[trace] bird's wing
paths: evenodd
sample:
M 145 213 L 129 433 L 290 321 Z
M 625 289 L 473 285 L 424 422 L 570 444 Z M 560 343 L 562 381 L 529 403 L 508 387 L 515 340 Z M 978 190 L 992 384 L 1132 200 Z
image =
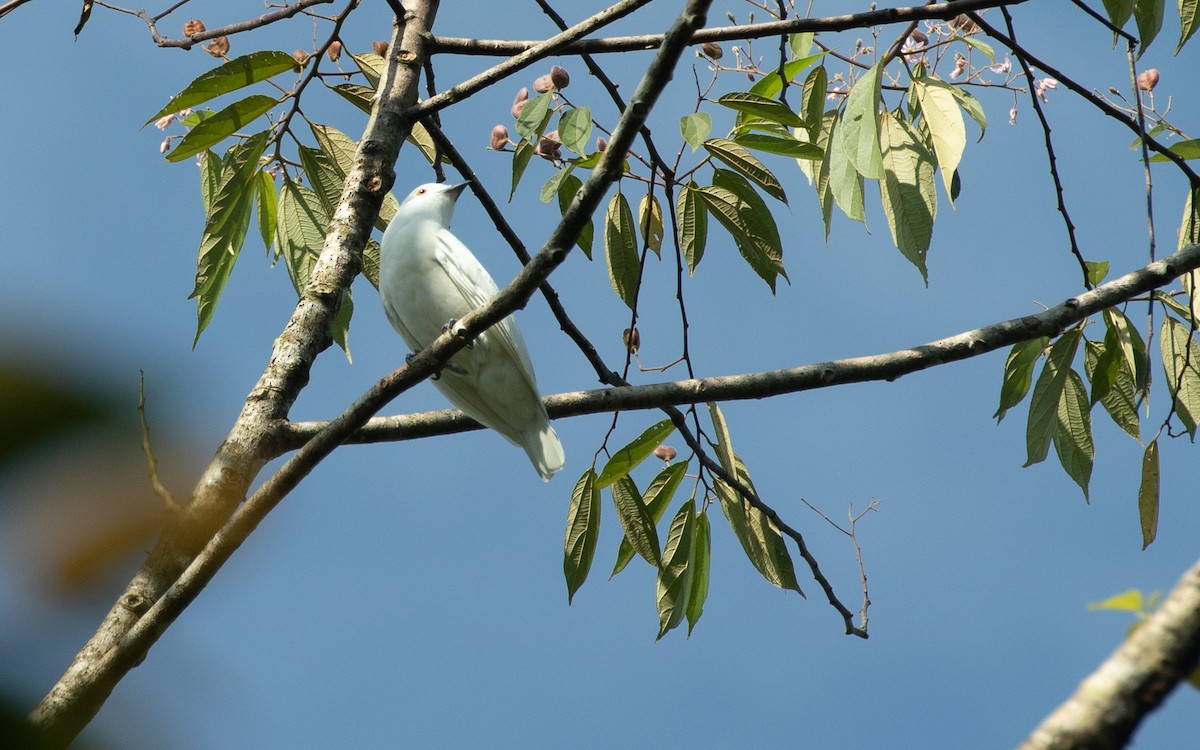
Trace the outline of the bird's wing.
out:
M 495 296 L 499 290 L 494 280 L 478 260 L 462 242 L 448 230 L 444 229 L 438 232 L 438 239 L 435 256 L 447 275 L 469 303 L 471 309 L 477 308 Z M 494 336 L 501 346 L 521 367 L 536 391 L 536 380 L 527 347 L 522 335 L 513 318 L 508 316 L 487 331 L 484 335 Z

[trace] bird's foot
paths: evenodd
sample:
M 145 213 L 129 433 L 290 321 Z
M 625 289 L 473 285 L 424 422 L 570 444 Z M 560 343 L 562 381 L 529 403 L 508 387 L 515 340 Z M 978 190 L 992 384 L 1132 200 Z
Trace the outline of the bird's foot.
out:
M 458 325 L 458 319 L 451 319 L 442 329 L 442 333 L 449 333 L 456 337 L 463 337 L 465 334 L 465 328 Z M 465 348 L 470 349 L 474 349 L 474 341 L 466 343 Z
M 406 364 L 411 364 L 417 353 L 411 353 L 405 356 Z M 439 380 L 441 376 L 441 370 L 435 372 L 431 375 L 429 379 L 433 381 Z

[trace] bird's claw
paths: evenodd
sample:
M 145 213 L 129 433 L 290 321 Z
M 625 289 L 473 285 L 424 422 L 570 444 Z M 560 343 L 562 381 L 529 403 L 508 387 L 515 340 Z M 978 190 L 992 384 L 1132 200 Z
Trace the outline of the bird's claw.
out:
M 441 375 L 441 371 L 439 370 L 433 373 L 429 378 L 430 380 L 435 381 L 440 379 Z M 416 353 L 409 353 L 405 358 L 407 364 L 411 364 L 413 360 L 416 357 Z
M 458 325 L 458 319 L 451 319 L 442 329 L 442 333 L 449 333 L 454 336 L 460 338 L 465 335 L 465 328 Z M 471 341 L 465 344 L 465 349 L 474 349 L 474 341 Z

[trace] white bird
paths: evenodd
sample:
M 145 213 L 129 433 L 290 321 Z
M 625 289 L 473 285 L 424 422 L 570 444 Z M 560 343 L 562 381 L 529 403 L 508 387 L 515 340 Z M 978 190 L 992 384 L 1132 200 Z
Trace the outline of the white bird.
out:
M 449 229 L 456 201 L 466 183 L 455 185 L 428 183 L 415 188 L 402 203 L 384 233 L 381 245 L 379 291 L 387 318 L 414 352 L 424 348 L 452 324 L 499 293 L 496 283 L 468 248 Z M 466 414 L 524 450 L 545 482 L 565 464 L 564 452 L 541 399 L 526 344 L 512 315 L 491 327 L 450 359 L 434 382 L 441 392 Z

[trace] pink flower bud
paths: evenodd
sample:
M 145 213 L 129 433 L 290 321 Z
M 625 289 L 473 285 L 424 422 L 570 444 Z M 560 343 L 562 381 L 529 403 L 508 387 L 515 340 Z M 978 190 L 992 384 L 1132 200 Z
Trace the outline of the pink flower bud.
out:
M 168 150 L 170 146 L 170 142 L 171 138 L 169 137 L 163 140 L 160 145 L 160 154 L 164 154 Z
M 596 142 L 596 147 L 599 152 L 603 152 L 607 149 L 608 141 L 602 136 L 598 136 Z
M 540 94 L 550 91 L 554 85 L 549 74 L 538 77 L 533 83 L 533 87 L 534 91 Z
M 677 455 L 677 451 L 672 447 L 665 445 L 660 445 L 653 450 L 653 452 L 656 457 L 668 463 L 674 459 Z
M 169 126 L 176 118 L 176 114 L 169 114 L 156 121 L 155 126 L 158 129 L 162 130 Z
M 518 92 L 513 102 L 511 113 L 514 118 L 518 117 L 529 99 L 529 90 L 523 87 Z
M 497 124 L 492 130 L 490 138 L 490 148 L 493 150 L 504 150 L 509 141 L 509 135 L 506 127 L 501 124 Z
M 570 77 L 567 71 L 563 68 L 559 66 L 553 66 L 550 71 L 549 76 L 554 86 L 559 89 L 564 89 L 570 84 Z
M 1137 88 L 1144 91 L 1152 91 L 1156 86 L 1161 78 L 1158 69 L 1150 68 L 1138 75 L 1136 80 Z

